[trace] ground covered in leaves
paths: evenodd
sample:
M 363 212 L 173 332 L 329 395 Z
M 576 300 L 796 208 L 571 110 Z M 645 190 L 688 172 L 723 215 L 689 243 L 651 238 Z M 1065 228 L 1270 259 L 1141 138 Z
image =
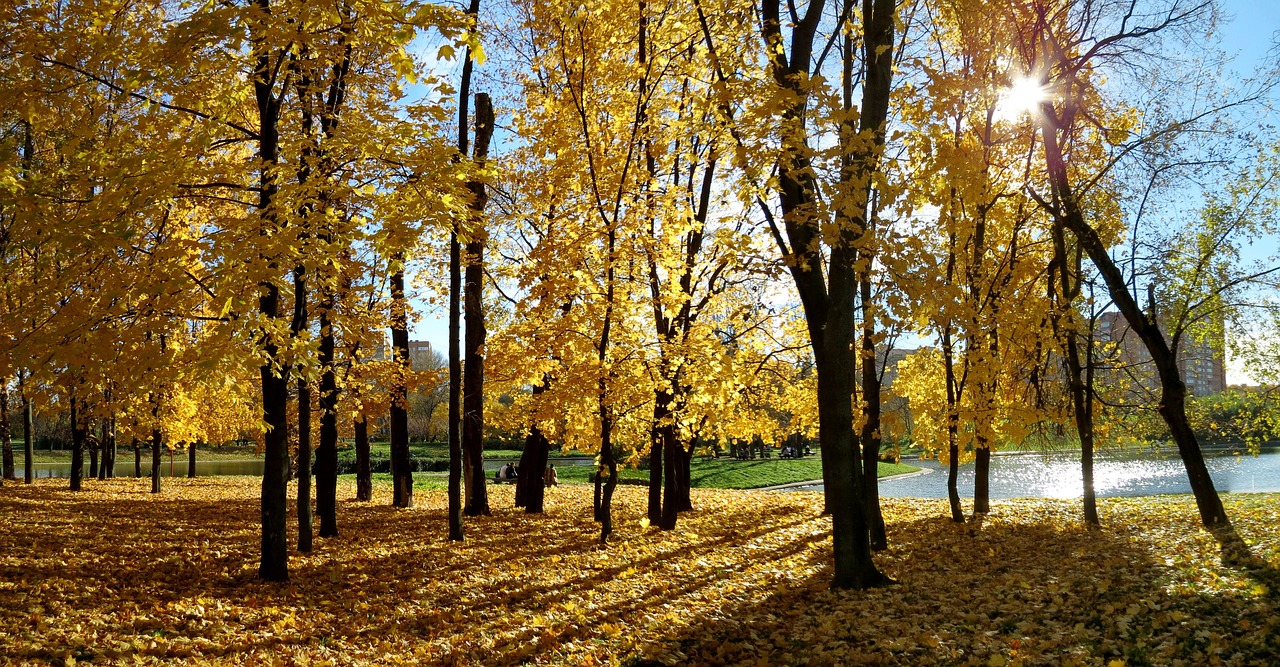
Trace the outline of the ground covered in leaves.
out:
M 1074 502 L 1038 500 L 997 502 L 982 525 L 952 525 L 939 501 L 886 500 L 891 549 L 876 560 L 898 585 L 864 592 L 830 592 L 830 521 L 819 516 L 819 494 L 695 490 L 697 511 L 683 518 L 678 532 L 665 533 L 643 526 L 644 489 L 619 488 L 614 542 L 600 550 L 588 486 L 552 489 L 546 515 L 532 516 L 511 509 L 512 488 L 491 489 L 494 516 L 468 520 L 465 543 L 446 542 L 444 496 L 438 491 L 419 493 L 417 508 L 396 511 L 383 496 L 370 503 L 340 500 L 340 537 L 318 540 L 315 553 L 291 556 L 291 584 L 265 584 L 255 580 L 258 541 L 257 479 L 166 479 L 164 494 L 150 495 L 148 480 L 90 481 L 80 494 L 64 490 L 65 479 L 0 487 L 0 662 L 177 662 L 257 664 L 376 663 L 451 664 L 737 664 L 1268 665 L 1280 664 L 1280 495 L 1237 495 L 1224 498 L 1236 529 L 1254 556 L 1247 564 L 1224 563 L 1214 537 L 1200 529 L 1190 497 L 1102 500 L 1104 531 L 1083 531 Z M 344 483 L 339 498 L 355 495 Z

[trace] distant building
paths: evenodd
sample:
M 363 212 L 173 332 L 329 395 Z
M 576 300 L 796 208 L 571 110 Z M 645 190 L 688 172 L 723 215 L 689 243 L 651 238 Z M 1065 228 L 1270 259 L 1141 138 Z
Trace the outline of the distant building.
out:
M 1220 335 L 1214 340 L 1199 341 L 1184 337 L 1180 344 L 1177 357 L 1178 368 L 1189 394 L 1196 396 L 1209 396 L 1220 392 L 1226 389 L 1225 355 L 1225 338 Z M 1132 331 L 1122 313 L 1113 310 L 1102 314 L 1098 320 L 1098 340 L 1116 343 L 1119 359 L 1144 386 L 1153 391 L 1159 386 L 1151 356 L 1138 335 Z
M 882 375 L 882 383 L 885 388 L 890 387 L 896 378 L 898 363 L 908 356 L 917 352 L 917 348 L 892 348 L 884 360 L 884 367 Z

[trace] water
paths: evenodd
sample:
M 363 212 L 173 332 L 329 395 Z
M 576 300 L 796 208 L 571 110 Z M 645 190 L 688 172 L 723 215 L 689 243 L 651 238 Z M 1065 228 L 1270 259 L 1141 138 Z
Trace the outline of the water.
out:
M 237 475 L 262 475 L 264 464 L 263 459 L 246 459 L 244 460 L 230 460 L 196 461 L 196 476 Z M 67 463 L 34 463 L 33 468 L 34 476 L 38 478 L 50 477 L 65 478 L 70 476 L 71 464 Z M 167 457 L 161 462 L 160 471 L 162 477 L 186 477 L 188 468 L 188 463 L 185 454 L 180 459 L 176 457 L 171 463 Z M 135 471 L 133 457 L 124 462 L 118 457 L 114 470 L 115 477 L 133 477 Z M 141 465 L 142 477 L 150 477 L 152 468 L 150 457 L 146 457 Z M 22 464 L 19 460 L 16 467 L 17 476 L 22 476 Z M 89 467 L 87 461 L 83 468 L 85 476 L 88 476 Z
M 196 476 L 240 475 L 261 476 L 265 465 L 262 459 L 196 461 Z M 70 476 L 71 464 L 67 463 L 34 463 L 33 468 L 34 476 L 38 478 L 66 478 Z M 187 476 L 188 464 L 185 453 L 180 457 L 175 457 L 171 463 L 166 456 L 160 467 L 162 477 L 183 477 Z M 116 477 L 133 477 L 135 472 L 133 458 L 129 457 L 127 461 L 118 458 L 114 471 Z M 588 466 L 593 464 L 593 458 L 552 458 L 548 460 L 559 467 L 568 466 Z M 489 471 L 498 470 L 507 460 L 484 460 L 484 468 Z M 143 477 L 150 477 L 152 468 L 149 455 L 144 458 L 141 469 Z M 16 467 L 17 476 L 22 477 L 22 463 L 19 456 Z M 87 478 L 89 468 L 87 458 L 83 469 Z M 518 458 L 511 461 L 518 464 Z
M 994 499 L 1023 497 L 1080 498 L 1084 492 L 1078 454 L 1026 454 L 991 457 L 990 497 Z M 1095 459 L 1095 491 L 1099 497 L 1191 493 L 1184 466 L 1175 451 L 1104 455 Z M 1280 448 L 1269 448 L 1258 457 L 1206 452 L 1206 464 L 1219 492 L 1280 492 Z M 946 498 L 946 467 L 933 460 L 906 462 L 928 470 L 928 474 L 880 481 L 881 497 Z M 961 497 L 972 497 L 974 484 L 974 471 L 972 463 L 959 467 L 958 488 Z M 821 484 L 796 490 L 822 490 Z

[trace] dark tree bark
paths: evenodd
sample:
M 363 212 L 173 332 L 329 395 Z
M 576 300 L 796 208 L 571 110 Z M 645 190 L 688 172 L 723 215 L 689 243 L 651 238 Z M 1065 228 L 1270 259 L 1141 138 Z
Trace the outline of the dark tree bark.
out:
M 303 147 L 299 181 L 304 183 L 309 179 L 313 168 L 319 168 L 332 175 L 333 167 L 326 155 L 327 147 L 324 142 L 335 137 L 346 95 L 353 50 L 349 39 L 354 29 L 348 6 L 341 9 L 340 45 L 344 56 L 336 62 L 327 62 L 323 73 L 303 72 L 299 77 L 298 93 L 301 103 L 303 133 L 309 140 Z M 335 360 L 336 343 L 331 320 L 337 304 L 337 296 L 333 287 L 320 281 L 322 299 L 319 311 L 320 339 L 319 360 L 320 372 L 319 403 L 321 414 L 319 445 L 315 453 L 316 512 L 320 515 L 320 537 L 337 536 L 336 509 L 337 453 L 337 406 L 338 394 Z M 310 495 L 310 470 L 308 466 L 300 472 L 299 497 L 300 551 L 306 552 L 312 549 Z M 295 291 L 299 293 L 295 303 L 295 336 L 309 326 L 306 300 L 305 267 L 299 266 L 295 271 Z M 310 388 L 299 380 L 299 409 L 307 411 L 306 428 L 299 427 L 305 437 L 306 449 L 310 449 Z M 330 244 L 334 240 L 328 216 L 320 217 L 318 237 L 321 243 Z M 317 194 L 319 211 L 330 207 L 333 196 L 327 185 L 321 185 Z M 324 139 L 318 143 L 312 139 L 312 125 L 317 117 L 320 124 Z M 322 91 L 312 85 L 317 76 L 328 83 Z M 310 455 L 299 453 L 304 465 L 309 464 Z M 312 212 L 309 204 L 301 210 L 305 218 Z M 300 437 L 300 451 L 305 440 Z
M 90 434 L 86 438 L 86 446 L 89 456 L 89 472 L 88 477 L 91 479 L 97 478 L 100 472 L 99 467 L 99 457 L 100 449 L 99 445 L 92 436 L 91 432 L 91 428 L 85 430 Z
M 524 507 L 527 513 L 542 513 L 544 509 L 545 491 L 544 476 L 549 456 L 549 443 L 536 423 L 531 423 L 520 461 L 520 469 L 522 473 L 517 479 L 515 499 L 515 507 Z M 544 377 L 543 381 L 534 387 L 532 391 L 535 397 L 545 392 L 549 385 L 549 377 Z
M 195 441 L 188 443 L 188 469 L 186 477 L 190 479 L 196 478 L 197 443 Z
M 678 469 L 679 475 L 677 482 L 679 491 L 679 511 L 692 511 L 694 508 L 691 501 L 691 463 L 696 443 L 690 443 L 687 448 L 679 447 L 681 462 Z
M 104 480 L 113 477 L 113 472 L 115 460 L 114 451 L 114 439 L 111 426 L 112 419 L 104 419 L 100 426 L 100 433 L 99 440 L 102 453 L 102 460 L 98 476 L 99 480 Z
M 407 427 L 407 390 L 403 379 L 397 381 L 390 391 L 392 403 L 390 409 L 390 452 L 393 487 L 393 506 L 405 508 L 413 507 L 413 485 Z M 391 325 L 393 358 L 403 374 L 411 369 L 408 345 L 407 316 L 407 302 L 405 294 L 404 254 L 397 253 L 392 260 L 393 269 L 391 277 L 392 319 Z
M 300 553 L 310 553 L 313 548 L 313 518 L 311 502 L 312 458 L 311 395 L 310 382 L 301 377 L 296 381 L 297 395 L 297 421 L 298 425 L 296 510 L 298 531 L 297 548 Z M 292 336 L 297 339 L 309 328 L 308 292 L 306 268 L 298 264 L 293 271 L 294 287 L 294 310 L 290 328 Z M 299 234 L 301 240 L 307 234 L 305 230 Z M 299 179 L 305 181 L 307 177 L 303 176 Z
M 132 443 L 132 447 L 134 452 L 135 473 L 134 477 L 140 479 L 142 476 L 142 462 L 141 443 L 135 438 Z
M 488 197 L 484 183 L 474 179 L 467 184 L 472 196 L 469 213 L 474 231 L 466 246 L 467 258 L 465 273 L 464 302 L 465 329 L 463 396 L 462 446 L 469 465 L 472 488 L 464 513 L 471 516 L 490 514 L 483 461 L 483 394 L 484 360 L 482 353 L 486 338 L 482 298 L 484 273 L 483 255 L 486 239 L 482 218 Z M 481 167 L 485 164 L 493 131 L 494 115 L 488 94 L 478 93 L 476 97 L 476 129 L 473 162 Z
M 298 379 L 297 385 L 298 435 L 297 470 L 297 494 L 296 498 L 298 529 L 297 549 L 301 553 L 309 553 L 313 547 L 313 518 L 311 504 L 311 481 L 312 477 L 311 464 L 312 454 L 311 431 L 311 412 L 310 408 L 311 396 L 310 385 L 306 380 Z
M 72 462 L 70 474 L 70 490 L 75 491 L 81 490 L 83 473 L 85 437 L 85 430 L 80 426 L 79 403 L 73 395 L 70 400 L 70 417 L 72 437 Z
M 859 279 L 860 298 L 862 307 L 861 384 L 864 402 L 864 422 L 860 435 L 863 452 L 863 498 L 868 521 L 870 546 L 874 551 L 888 549 L 886 529 L 878 491 L 878 468 L 881 445 L 881 404 L 882 376 L 878 367 L 875 343 L 875 321 L 871 306 L 872 291 L 870 276 L 864 273 Z M 861 260 L 866 267 L 872 264 L 873 255 L 863 247 L 860 251 Z
M 458 227 L 455 223 L 450 236 L 450 304 L 448 330 L 449 376 L 449 415 L 448 432 L 450 463 L 448 479 L 448 494 L 449 540 L 460 541 L 464 539 L 462 515 L 464 510 L 463 488 L 465 483 L 465 506 L 470 507 L 476 479 L 470 463 L 466 458 L 466 448 L 462 431 L 463 409 L 462 403 L 463 383 L 460 341 L 460 303 L 463 286 L 461 274 L 462 261 Z M 469 45 L 465 51 L 460 83 L 457 146 L 459 158 L 465 158 L 470 153 L 469 108 L 473 60 Z M 467 13 L 473 19 L 478 16 L 479 0 L 470 0 Z M 484 481 L 482 469 L 479 480 L 482 493 Z
M 319 351 L 319 361 L 322 371 L 319 386 L 320 423 L 319 443 L 316 453 L 315 470 L 316 484 L 316 508 L 320 523 L 319 537 L 334 537 L 338 535 L 336 512 L 336 496 L 338 455 L 337 451 L 338 437 L 337 423 L 339 394 L 335 364 L 336 344 L 331 316 L 336 307 L 336 299 L 331 289 L 327 291 L 319 316 L 321 335 Z
M 32 484 L 34 479 L 34 431 L 32 409 L 30 398 L 26 395 L 24 379 L 20 374 L 20 386 L 23 398 L 23 423 L 24 445 L 24 484 Z
M 0 379 L 0 447 L 3 453 L 3 469 L 2 476 L 3 480 L 16 480 L 15 463 L 12 442 L 11 426 L 9 416 L 9 403 L 8 378 Z
M 461 406 L 462 374 L 460 341 L 461 249 L 456 226 L 450 234 L 450 304 L 448 329 L 449 333 L 449 394 L 448 437 L 449 455 L 448 494 L 449 540 L 460 541 L 464 539 L 463 520 L 463 495 L 464 454 L 461 439 Z M 469 59 L 464 66 L 465 81 L 470 79 Z M 466 485 L 468 490 L 473 482 L 469 476 Z M 460 122 L 466 122 L 464 113 Z M 467 101 L 464 95 L 461 102 Z
M 648 483 L 647 508 L 647 517 L 651 525 L 661 525 L 663 513 L 662 508 L 662 484 L 664 475 L 663 458 L 665 443 L 660 425 L 663 419 L 669 417 L 669 393 L 658 391 L 655 395 L 653 418 L 650 430 L 649 476 Z M 667 402 L 664 406 L 664 397 Z
M 158 428 L 153 428 L 151 440 L 152 465 L 151 476 L 151 493 L 156 494 L 161 492 L 162 450 L 162 431 Z
M 260 368 L 263 417 L 266 427 L 264 438 L 264 468 L 261 499 L 261 542 L 259 578 L 269 581 L 288 581 L 287 518 L 287 487 L 290 470 L 288 439 L 288 367 L 279 363 L 279 348 L 271 333 L 264 331 L 260 340 L 264 361 Z M 249 35 L 255 64 L 252 78 L 257 108 L 258 132 L 258 157 L 263 166 L 260 170 L 257 207 L 261 220 L 261 235 L 266 238 L 278 233 L 280 224 L 275 211 L 274 199 L 279 187 L 275 169 L 279 162 L 279 120 L 284 89 L 276 92 L 277 78 L 287 81 L 288 77 L 280 76 L 289 57 L 287 51 L 273 49 L 268 39 L 272 0 L 248 0 L 258 11 L 259 17 L 250 24 Z M 259 312 L 270 321 L 281 319 L 280 289 L 275 280 L 268 278 L 259 285 Z M 275 257 L 263 256 L 269 271 L 274 272 L 280 267 Z
M 672 530 L 676 527 L 679 511 L 683 510 L 683 503 L 687 496 L 687 481 L 683 472 L 683 448 L 678 441 L 675 424 L 669 421 L 661 426 L 659 436 L 661 440 L 663 453 L 664 491 L 664 501 L 659 525 L 662 530 Z
M 1083 483 L 1083 509 L 1085 525 L 1096 528 L 1100 526 L 1094 482 L 1094 441 L 1092 391 L 1092 363 L 1088 363 L 1088 380 L 1080 356 L 1078 331 L 1074 325 L 1073 306 L 1080 294 L 1081 254 L 1077 247 L 1069 263 L 1063 224 L 1056 218 L 1052 230 L 1054 253 L 1048 274 L 1048 290 L 1051 303 L 1056 304 L 1049 315 L 1052 327 L 1065 352 L 1063 362 L 1070 389 L 1075 423 L 1081 446 L 1081 467 Z M 1086 356 L 1091 357 L 1091 348 L 1086 344 Z
M 357 501 L 369 501 L 372 497 L 372 487 L 370 457 L 370 446 L 368 434 L 367 419 L 362 413 L 356 419 L 354 423 L 354 431 L 356 463 Z
M 615 294 L 615 276 L 614 257 L 616 249 L 617 233 L 616 224 L 609 224 L 606 233 L 606 302 L 601 334 L 598 344 L 598 359 L 601 371 L 597 386 L 598 411 L 600 422 L 600 461 L 596 474 L 596 519 L 601 525 L 600 543 L 605 544 L 612 531 L 611 503 L 618 479 L 616 463 L 612 447 L 613 411 L 607 399 L 610 378 L 604 370 L 607 364 Z M 606 470 L 608 477 L 602 479 Z
M 974 481 L 974 504 L 973 511 L 975 515 L 989 513 L 989 494 L 990 462 L 991 458 L 990 443 L 985 443 L 979 439 L 975 450 Z
M 1161 389 L 1159 412 L 1166 422 L 1184 465 L 1203 525 L 1207 528 L 1223 528 L 1231 526 L 1220 498 L 1206 465 L 1195 434 L 1186 416 L 1186 387 L 1178 370 L 1176 357 L 1159 326 L 1154 313 L 1145 313 L 1131 293 L 1122 273 L 1095 229 L 1086 222 L 1083 211 L 1070 182 L 1058 137 L 1055 112 L 1051 103 L 1042 104 L 1041 132 L 1052 193 L 1062 224 L 1073 233 L 1081 247 L 1088 255 L 1107 286 L 1109 295 L 1126 320 L 1130 328 L 1143 342 L 1157 371 Z
M 954 523 L 964 523 L 965 519 L 958 491 L 958 461 L 959 457 L 958 436 L 958 423 L 959 383 L 955 373 L 954 355 L 949 324 L 943 332 L 943 344 L 944 368 L 947 398 L 948 470 L 947 487 L 951 518 Z

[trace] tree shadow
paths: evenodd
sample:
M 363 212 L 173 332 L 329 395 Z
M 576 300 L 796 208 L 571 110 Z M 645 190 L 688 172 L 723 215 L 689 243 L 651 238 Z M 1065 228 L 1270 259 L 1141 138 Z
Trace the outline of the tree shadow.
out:
M 115 495 L 87 495 L 42 488 L 0 493 L 0 513 L 7 527 L 0 537 L 0 643 L 8 660 L 126 659 L 130 654 L 167 661 L 307 659 L 485 665 L 602 662 L 641 664 L 951 664 L 1000 658 L 1041 664 L 1122 659 L 1130 665 L 1203 662 L 1223 645 L 1240 654 L 1240 662 L 1265 664 L 1280 651 L 1263 633 L 1276 627 L 1274 597 L 1196 590 L 1164 563 L 1163 554 L 1136 530 L 1088 531 L 1049 525 L 1070 503 L 996 504 L 982 525 L 949 523 L 942 502 L 885 500 L 891 548 L 876 561 L 899 585 L 862 592 L 827 591 L 830 575 L 829 519 L 818 516 L 819 495 L 694 492 L 700 510 L 686 515 L 675 532 L 639 529 L 646 501 L 644 489 L 619 489 L 617 543 L 599 547 L 587 488 L 550 495 L 543 516 L 508 508 L 510 488 L 494 496 L 494 516 L 467 520 L 465 542 L 448 542 L 442 495 L 425 493 L 416 509 L 339 500 L 339 537 L 317 540 L 315 553 L 290 555 L 291 583 L 276 584 L 257 581 L 258 500 L 227 495 L 225 483 L 193 481 L 171 499 L 119 486 Z M 738 511 L 756 499 L 768 501 L 768 511 Z
M 893 587 L 863 591 L 825 591 L 830 572 L 825 564 L 810 576 L 768 593 L 765 598 L 715 612 L 711 620 L 671 636 L 667 645 L 647 647 L 624 657 L 624 665 L 726 664 L 1012 664 L 1104 663 L 1122 659 L 1127 665 L 1202 664 L 1229 657 L 1238 664 L 1273 664 L 1280 651 L 1273 595 L 1195 591 L 1131 530 L 1107 532 L 1024 523 L 1009 524 L 990 516 L 979 525 L 957 525 L 943 517 L 890 524 L 891 550 L 877 560 L 882 570 L 900 582 Z

